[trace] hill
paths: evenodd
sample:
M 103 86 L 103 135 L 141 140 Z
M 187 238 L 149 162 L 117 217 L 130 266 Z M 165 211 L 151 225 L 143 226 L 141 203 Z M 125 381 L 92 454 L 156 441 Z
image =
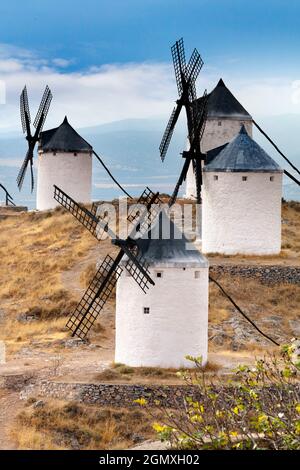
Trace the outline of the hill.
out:
M 146 119 L 126 120 L 89 128 L 78 129 L 80 133 L 91 143 L 104 160 L 118 180 L 124 184 L 132 195 L 137 196 L 146 185 L 165 193 L 171 193 L 182 165 L 180 154 L 185 147 L 186 130 L 181 121 L 176 129 L 166 161 L 162 165 L 158 152 L 158 147 L 167 119 Z M 26 150 L 25 140 L 19 135 L 0 135 L 0 181 L 5 184 L 16 200 L 18 204 L 25 204 L 33 209 L 35 205 L 35 194 L 31 195 L 29 191 L 29 182 L 25 181 L 23 190 L 20 194 L 16 187 L 16 175 Z M 259 124 L 264 128 L 293 162 L 300 168 L 300 155 L 297 142 L 300 119 L 297 115 L 288 115 L 275 117 L 266 117 L 260 120 Z M 109 200 L 119 195 L 119 190 L 115 188 L 111 181 L 96 159 L 94 159 L 93 174 L 93 199 L 98 200 L 102 199 Z M 284 197 L 288 200 L 300 200 L 300 191 L 297 185 L 285 177 L 284 182 Z M 274 150 L 262 135 L 255 130 L 254 137 L 279 164 L 286 168 L 285 162 Z
M 128 409 L 101 408 L 51 400 L 40 402 L 36 400 L 21 402 L 15 389 L 20 390 L 29 382 L 36 383 L 44 379 L 75 383 L 99 383 L 178 384 L 179 380 L 176 371 L 146 368 L 137 369 L 114 363 L 114 337 L 115 301 L 114 297 L 107 303 L 86 343 L 70 337 L 65 325 L 95 271 L 95 262 L 109 253 L 114 256 L 116 249 L 107 239 L 99 243 L 69 214 L 61 209 L 45 212 L 15 213 L 0 209 L 0 339 L 5 341 L 7 352 L 7 364 L 0 366 L 0 406 L 6 412 L 0 415 L 0 449 L 14 446 L 18 448 L 100 448 L 127 448 L 133 445 L 136 432 L 144 439 L 152 436 L 150 417 L 143 413 Z M 299 333 L 300 285 L 286 283 L 266 284 L 255 278 L 227 274 L 220 275 L 219 280 L 228 292 L 259 327 L 279 342 L 284 343 Z M 231 369 L 241 363 L 251 363 L 258 356 L 274 351 L 274 346 L 255 332 L 216 288 L 211 283 L 209 317 L 209 362 L 205 373 L 226 378 Z M 300 203 L 284 203 L 283 208 L 283 251 L 278 257 L 210 257 L 210 265 L 258 265 L 299 266 Z M 2 380 L 10 385 L 5 389 L 1 388 Z

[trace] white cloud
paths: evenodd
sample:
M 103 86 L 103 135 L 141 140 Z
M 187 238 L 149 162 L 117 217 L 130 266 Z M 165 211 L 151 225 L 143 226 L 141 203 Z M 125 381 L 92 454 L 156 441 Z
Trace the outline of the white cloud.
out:
M 0 131 L 20 130 L 19 107 L 19 94 L 26 83 L 28 88 L 32 118 L 38 106 L 44 88 L 47 83 L 52 90 L 54 97 L 46 124 L 46 128 L 57 126 L 67 114 L 72 125 L 78 128 L 91 126 L 131 118 L 145 118 L 169 114 L 177 97 L 177 93 L 172 65 L 168 63 L 143 63 L 109 64 L 100 67 L 96 65 L 85 71 L 67 73 L 64 69 L 70 62 L 64 59 L 56 58 L 50 61 L 40 58 L 36 53 L 4 44 L 0 44 L 0 78 L 6 85 L 6 105 L 0 105 Z M 300 101 L 293 80 L 288 77 L 268 78 L 257 80 L 223 74 L 209 65 L 201 74 L 199 81 L 199 95 L 206 88 L 211 91 L 222 74 L 227 85 L 244 106 L 253 116 L 292 113 L 300 113 Z
M 52 64 L 55 66 L 63 68 L 69 66 L 71 63 L 72 65 L 72 60 L 68 60 L 61 58 L 55 58 L 52 60 Z

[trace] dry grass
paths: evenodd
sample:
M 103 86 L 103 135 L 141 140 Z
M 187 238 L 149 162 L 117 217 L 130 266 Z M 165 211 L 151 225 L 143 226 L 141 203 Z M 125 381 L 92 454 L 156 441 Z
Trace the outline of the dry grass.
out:
M 91 263 L 83 270 L 80 276 L 80 282 L 82 287 L 86 289 L 89 285 L 96 273 L 96 267 L 95 263 Z
M 181 383 L 181 379 L 178 373 L 182 372 L 182 369 L 167 369 L 152 367 L 129 367 L 123 364 L 117 363 L 113 363 L 110 368 L 108 368 L 94 377 L 94 381 L 100 382 L 119 383 L 131 381 L 135 383 L 151 383 L 155 382 L 172 384 L 170 383 Z M 217 373 L 220 369 L 220 365 L 210 361 L 203 369 L 206 373 Z
M 29 400 L 26 409 L 19 414 L 17 421 L 17 425 L 11 435 L 17 443 L 19 449 L 31 449 L 35 450 L 42 449 L 52 450 L 85 449 L 125 449 L 140 441 L 154 437 L 152 426 L 153 418 L 149 417 L 145 411 L 138 408 L 128 409 L 98 408 L 98 407 L 52 400 L 45 403 L 42 407 L 34 408 L 33 400 Z
M 77 300 L 73 297 L 73 293 L 64 289 L 61 280 L 61 273 L 69 269 L 88 252 L 95 242 L 88 232 L 67 213 L 59 210 L 37 213 L 23 213 L 0 220 L 0 297 L 1 307 L 5 309 L 7 317 L 11 319 L 0 333 L 0 338 L 13 341 L 17 331 L 21 337 L 44 334 L 46 330 L 60 329 L 60 322 L 56 320 L 67 315 L 73 310 Z M 16 317 L 23 312 L 38 314 L 40 320 L 29 325 L 16 323 Z
M 0 219 L 0 307 L 5 311 L 7 320 L 0 332 L 0 339 L 6 339 L 9 352 L 34 339 L 42 340 L 63 338 L 67 333 L 64 327 L 67 317 L 73 311 L 79 297 L 70 286 L 63 284 L 61 274 L 67 272 L 77 266 L 81 287 L 86 287 L 95 271 L 93 263 L 81 268 L 80 263 L 97 243 L 93 237 L 69 214 L 63 210 L 59 209 L 54 211 L 11 214 Z M 222 282 L 235 299 L 258 321 L 273 315 L 282 316 L 282 324 L 279 328 L 288 336 L 292 335 L 289 320 L 297 320 L 299 313 L 299 287 L 286 285 L 270 287 L 262 285 L 255 281 L 234 277 L 222 277 Z M 273 263 L 300 264 L 300 203 L 283 203 L 283 251 L 279 257 L 227 257 L 225 261 L 251 263 Z M 231 338 L 235 335 L 226 322 L 233 316 L 233 310 L 215 286 L 211 286 L 210 309 L 210 325 L 220 325 Z M 29 323 L 20 323 L 17 319 L 23 312 L 36 315 L 39 320 Z M 108 240 L 99 244 L 99 252 L 101 256 L 115 250 Z M 113 337 L 112 324 L 108 323 L 105 334 Z M 114 298 L 107 306 L 114 311 Z M 104 329 L 101 325 L 98 329 L 103 336 Z M 130 379 L 131 373 L 121 375 Z M 220 256 L 215 262 L 224 261 Z M 91 339 L 95 340 L 95 328 Z M 267 328 L 272 329 L 271 323 Z
M 226 275 L 221 278 L 222 285 L 229 294 L 233 297 L 236 302 L 248 315 L 254 321 L 267 333 L 272 337 L 279 339 L 279 343 L 289 341 L 294 335 L 292 324 L 299 321 L 300 309 L 300 285 L 288 284 L 270 285 L 262 284 L 254 279 L 246 279 L 239 277 L 233 277 Z M 236 334 L 229 320 L 236 319 L 240 322 L 242 330 L 245 326 L 250 328 L 248 336 L 245 340 L 240 339 L 240 344 L 239 349 L 247 349 L 260 351 L 265 349 L 266 345 L 272 347 L 271 343 L 265 342 L 260 343 L 261 336 L 245 322 L 242 317 L 229 302 L 225 298 L 217 287 L 211 283 L 210 288 L 209 315 L 209 324 L 215 328 L 219 326 L 223 333 L 229 337 L 221 347 L 227 346 L 228 349 L 232 349 L 232 345 L 237 339 Z M 218 348 L 214 344 L 213 349 Z

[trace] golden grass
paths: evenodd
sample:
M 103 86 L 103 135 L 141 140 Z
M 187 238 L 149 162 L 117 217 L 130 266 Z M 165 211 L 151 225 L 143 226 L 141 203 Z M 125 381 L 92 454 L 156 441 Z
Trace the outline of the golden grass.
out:
M 55 400 L 49 400 L 41 407 L 36 408 L 32 407 L 33 400 L 30 400 L 26 409 L 19 414 L 16 425 L 12 433 L 12 437 L 17 442 L 18 449 L 30 449 L 34 450 L 45 449 L 51 450 L 86 449 L 125 449 L 132 446 L 135 442 L 155 437 L 152 427 L 152 420 L 145 411 L 138 408 L 128 409 L 100 408 L 92 406 Z
M 113 363 L 111 366 L 95 376 L 94 380 L 98 382 L 103 382 L 116 383 L 132 381 L 135 383 L 152 383 L 153 381 L 161 383 L 174 383 L 181 382 L 181 377 L 177 374 L 183 371 L 183 369 L 167 369 L 152 367 L 129 367 L 120 363 Z M 218 372 L 221 366 L 213 362 L 209 361 L 203 369 L 203 371 L 209 373 Z
M 300 310 L 300 286 L 293 284 L 285 284 L 269 285 L 263 284 L 253 279 L 246 279 L 238 276 L 234 277 L 227 275 L 223 275 L 221 279 L 222 285 L 249 317 L 253 320 L 267 333 L 272 337 L 278 333 L 287 343 L 294 335 L 291 326 L 291 322 L 299 320 Z M 214 326 L 221 325 L 223 333 L 228 334 L 228 346 L 231 350 L 230 344 L 231 340 L 235 339 L 235 334 L 232 328 L 225 322 L 234 317 L 242 320 L 242 317 L 214 284 L 210 282 L 209 313 L 209 323 Z M 264 346 L 250 342 L 249 344 L 241 343 L 241 349 L 261 350 L 266 348 Z M 253 339 L 260 338 L 257 332 L 253 329 Z M 273 348 L 271 342 L 269 347 Z
M 81 272 L 80 263 L 98 242 L 71 215 L 60 208 L 54 211 L 15 214 L 0 219 L 0 308 L 5 311 L 7 320 L 0 332 L 0 339 L 7 340 L 9 352 L 34 339 L 42 340 L 62 338 L 68 334 L 64 327 L 67 318 L 73 311 L 78 301 L 78 294 L 68 285 L 63 284 L 61 274 L 70 270 L 75 266 L 79 273 L 79 280 L 81 287 L 85 288 L 96 270 L 93 263 L 83 267 Z M 286 336 L 290 335 L 289 319 L 297 319 L 299 312 L 299 286 L 292 285 L 268 286 L 261 285 L 258 281 L 234 277 L 222 276 L 222 282 L 228 291 L 246 311 L 250 311 L 253 318 L 259 320 L 260 316 L 279 315 L 283 318 L 282 328 L 286 327 Z M 240 262 L 300 264 L 299 256 L 300 250 L 300 203 L 283 203 L 282 210 L 283 223 L 282 228 L 284 250 L 279 257 L 227 257 L 229 262 Z M 212 325 L 220 325 L 233 315 L 233 308 L 212 284 L 210 290 L 210 309 L 209 320 Z M 39 320 L 29 323 L 19 323 L 16 318 L 23 312 L 38 314 Z M 116 248 L 107 240 L 99 244 L 100 254 L 112 253 Z M 105 335 L 112 335 L 111 326 L 105 329 Z M 114 298 L 107 306 L 114 309 Z M 98 330 L 103 332 L 103 326 L 99 326 Z M 232 336 L 232 331 L 225 326 Z M 219 257 L 218 262 L 225 258 Z
M 58 210 L 46 212 L 36 213 L 23 213 L 0 221 L 0 299 L 1 305 L 10 320 L 0 332 L 1 339 L 12 340 L 17 335 L 22 337 L 29 336 L 37 336 L 52 330 L 61 329 L 61 322 L 55 320 L 70 314 L 73 310 L 77 302 L 72 292 L 64 289 L 61 280 L 61 273 L 69 269 L 88 252 L 95 243 L 93 237 L 68 213 Z M 40 322 L 35 322 L 29 325 L 16 323 L 15 319 L 21 312 L 36 312 L 40 317 Z

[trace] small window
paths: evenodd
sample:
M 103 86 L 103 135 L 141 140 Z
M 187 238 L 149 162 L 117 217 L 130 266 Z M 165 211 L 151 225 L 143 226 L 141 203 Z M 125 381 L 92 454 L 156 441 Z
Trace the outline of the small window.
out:
M 195 271 L 194 275 L 195 279 L 199 279 L 200 277 L 200 271 Z
M 220 121 L 218 121 L 218 126 L 221 126 L 222 124 L 222 122 Z
M 274 176 L 270 176 L 270 181 L 273 182 L 274 180 Z
M 163 277 L 163 273 L 161 272 L 156 272 L 156 277 L 158 278 L 162 278 Z
M 247 176 L 243 176 L 242 179 L 242 181 L 247 181 L 248 177 Z
M 148 307 L 144 307 L 143 309 L 143 313 L 146 314 L 150 314 L 150 308 Z
M 217 181 L 218 179 L 218 175 L 214 175 L 214 180 Z

